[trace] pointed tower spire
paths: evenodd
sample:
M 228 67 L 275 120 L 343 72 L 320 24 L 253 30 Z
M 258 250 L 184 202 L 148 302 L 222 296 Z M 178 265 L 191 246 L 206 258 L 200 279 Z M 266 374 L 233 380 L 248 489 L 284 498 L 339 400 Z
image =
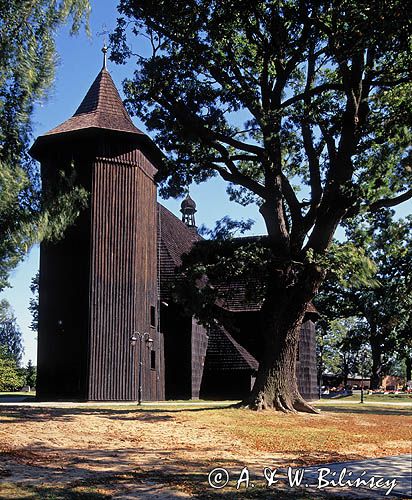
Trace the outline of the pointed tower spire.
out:
M 64 136 L 76 136 L 80 134 L 95 134 L 100 131 L 118 134 L 122 133 L 127 134 L 128 139 L 132 140 L 132 137 L 144 144 L 153 161 L 160 164 L 162 160 L 162 153 L 146 134 L 137 128 L 132 121 L 124 105 L 117 89 L 106 67 L 108 47 L 105 42 L 102 49 L 103 55 L 103 66 L 73 116 L 56 127 L 37 138 L 30 151 L 34 158 L 40 159 L 42 152 L 47 150 L 50 141 L 59 140 Z

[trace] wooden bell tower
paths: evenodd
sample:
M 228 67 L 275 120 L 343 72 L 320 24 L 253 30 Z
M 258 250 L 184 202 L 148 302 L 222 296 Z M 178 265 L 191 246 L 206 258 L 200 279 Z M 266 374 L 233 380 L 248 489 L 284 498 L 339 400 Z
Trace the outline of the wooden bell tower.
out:
M 156 188 L 154 177 L 161 158 L 160 152 L 148 137 L 135 127 L 125 108 L 104 62 L 103 66 L 76 112 L 70 119 L 37 139 L 31 149 L 31 155 L 41 162 L 42 188 L 46 190 L 54 186 L 63 171 L 74 179 L 74 184 L 84 187 L 89 194 L 88 206 L 58 242 L 41 243 L 40 264 L 38 359 L 38 398 L 43 400 L 62 399 L 105 400 L 137 400 L 140 383 L 144 400 L 160 400 L 164 398 L 163 339 L 158 327 L 157 222 Z M 141 343 L 135 332 L 147 333 Z M 139 372 L 139 360 L 143 368 Z

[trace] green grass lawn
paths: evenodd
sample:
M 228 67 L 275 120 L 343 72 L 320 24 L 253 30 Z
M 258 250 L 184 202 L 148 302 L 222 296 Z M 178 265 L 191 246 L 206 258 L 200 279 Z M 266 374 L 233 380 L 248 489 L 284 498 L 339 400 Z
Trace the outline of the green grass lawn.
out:
M 213 491 L 207 484 L 207 472 L 216 466 L 217 460 L 233 468 L 243 466 L 250 450 L 258 454 L 262 461 L 273 455 L 280 464 L 298 466 L 394 455 L 410 452 L 411 405 L 392 406 L 384 403 L 362 405 L 356 400 L 347 399 L 343 401 L 332 400 L 320 402 L 321 415 L 287 415 L 276 412 L 255 412 L 230 406 L 232 402 L 216 402 L 212 405 L 201 401 L 191 404 L 175 401 L 170 405 L 119 405 L 19 406 L 2 407 L 0 422 L 0 452 L 16 464 L 24 463 L 25 474 L 33 474 L 33 482 L 15 482 L 0 465 L 0 499 L 91 500 L 109 499 L 126 491 L 138 494 L 140 488 L 163 485 L 169 490 L 183 492 L 202 500 L 247 499 L 312 500 L 344 498 L 307 490 L 268 489 L 258 479 L 256 488 L 239 491 L 235 489 L 233 480 L 222 490 Z M 55 453 L 60 453 L 59 466 L 70 471 L 91 467 L 95 475 L 69 480 L 61 476 L 56 480 L 38 479 L 38 467 L 53 474 L 56 464 Z M 163 465 L 165 455 L 173 457 L 171 470 Z M 65 450 L 76 450 L 76 461 L 70 453 L 65 462 Z M 122 462 L 128 464 L 125 470 L 117 469 L 117 465 Z M 153 460 L 150 456 L 156 449 L 160 450 Z M 108 436 L 112 445 L 106 451 Z M 140 450 L 137 459 L 135 453 L 136 445 Z M 39 439 L 43 442 L 36 451 Z
M 16 391 L 14 392 L 0 392 L 0 397 L 3 396 L 35 396 L 37 392 L 33 391 L 27 392 L 20 391 Z
M 367 402 L 381 403 L 390 402 L 408 403 L 412 404 L 412 394 L 373 394 L 369 395 L 365 393 L 364 396 L 364 400 Z M 321 399 L 322 403 L 326 402 L 335 401 L 346 401 L 350 402 L 354 401 L 359 402 L 360 400 L 360 394 L 356 394 L 349 396 L 342 396 L 335 398 L 329 398 Z

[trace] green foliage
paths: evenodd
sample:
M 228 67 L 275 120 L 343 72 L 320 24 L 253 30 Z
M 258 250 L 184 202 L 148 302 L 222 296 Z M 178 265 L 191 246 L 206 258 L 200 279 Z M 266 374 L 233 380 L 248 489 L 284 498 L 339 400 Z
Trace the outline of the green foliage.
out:
M 250 230 L 254 223 L 252 219 L 238 221 L 234 220 L 227 216 L 224 216 L 221 220 L 217 221 L 214 230 L 209 229 L 202 225 L 197 232 L 204 237 L 208 237 L 215 240 L 225 240 L 233 238 L 238 233 L 243 234 L 247 231 Z
M 88 13 L 90 8 L 88 0 L 35 0 L 23 3 L 18 0 L 12 0 L 0 3 L 0 199 L 0 290 L 7 286 L 7 278 L 9 273 L 23 257 L 33 243 L 69 224 L 73 218 L 63 212 L 59 216 L 65 220 L 58 219 L 48 206 L 53 197 L 40 201 L 40 184 L 38 168 L 27 154 L 27 148 L 31 138 L 31 117 L 34 104 L 45 98 L 47 91 L 53 82 L 56 63 L 56 54 L 54 38 L 57 29 L 66 22 L 70 22 L 72 32 L 76 33 L 83 24 L 87 24 Z M 68 208 L 65 199 L 62 209 Z
M 342 243 L 335 240 L 323 255 L 314 256 L 314 252 L 310 249 L 307 254 L 308 260 L 317 264 L 323 268 L 344 287 L 361 286 L 380 286 L 375 278 L 376 272 L 376 265 L 366 254 L 365 250 L 351 242 Z
M 22 339 L 22 335 L 17 325 L 16 319 L 12 310 L 8 302 L 4 299 L 0 301 L 0 345 L 9 356 L 10 356 L 18 363 L 20 362 L 23 351 Z
M 230 298 L 230 282 L 244 283 L 246 295 L 245 300 L 258 301 L 263 300 L 267 284 L 268 269 L 272 261 L 272 254 L 266 238 L 226 238 L 226 231 L 224 237 L 197 242 L 189 254 L 183 256 L 183 261 L 180 270 L 180 277 L 173 286 L 173 293 L 176 298 L 186 309 L 189 314 L 194 314 L 203 324 L 208 324 L 216 314 L 216 305 L 220 300 Z M 221 229 L 218 223 L 215 232 L 219 233 Z
M 17 363 L 14 357 L 8 353 L 6 348 L 2 345 L 0 345 L 0 391 L 14 391 L 19 389 L 23 386 L 24 382 L 24 377 L 21 373 L 17 365 Z
M 39 303 L 39 270 L 31 281 L 30 290 L 32 294 L 29 303 L 29 310 L 32 316 L 32 320 L 30 325 L 30 329 L 34 332 L 38 333 L 38 325 Z
M 168 155 L 159 176 L 163 196 L 178 196 L 190 182 L 202 182 L 218 174 L 229 183 L 229 196 L 244 205 L 255 201 L 259 206 L 274 247 L 288 259 L 302 261 L 302 253 L 311 250 L 320 255 L 330 246 L 336 227 L 343 219 L 384 206 L 392 206 L 412 197 L 410 156 L 411 132 L 410 72 L 411 68 L 411 21 L 405 2 L 397 0 L 370 3 L 347 0 L 339 3 L 328 1 L 266 0 L 233 2 L 228 0 L 218 2 L 162 0 L 157 2 L 121 0 L 119 4 L 120 17 L 114 34 L 112 59 L 121 63 L 134 56 L 129 46 L 136 36 L 141 44 L 147 42 L 151 56 L 137 55 L 137 71 L 124 85 L 130 110 L 145 122 L 149 130 L 156 132 L 156 141 Z M 340 263 L 344 257 L 340 248 Z
M 370 349 L 367 344 L 367 336 L 363 322 L 355 317 L 350 317 L 346 318 L 340 318 L 329 321 L 325 320 L 318 322 L 316 330 L 317 349 L 318 363 L 321 367 L 322 373 L 336 375 L 345 378 L 351 375 L 359 374 L 362 372 L 367 373 L 370 369 L 371 364 L 370 359 Z
M 31 360 L 29 360 L 27 365 L 25 369 L 24 368 L 25 385 L 29 386 L 31 388 L 36 388 L 37 372 L 36 367 L 33 365 Z
M 376 270 L 373 283 L 364 284 L 351 281 L 339 282 L 331 274 L 315 304 L 328 319 L 335 319 L 356 316 L 364 321 L 367 326 L 366 332 L 360 332 L 372 347 L 376 365 L 382 373 L 391 371 L 391 366 L 399 362 L 396 358 L 405 359 L 411 356 L 412 350 L 412 241 L 412 217 L 410 216 L 403 220 L 394 220 L 392 212 L 383 210 L 373 219 L 364 215 L 347 224 L 347 234 L 353 245 L 364 250 L 365 255 L 375 263 Z

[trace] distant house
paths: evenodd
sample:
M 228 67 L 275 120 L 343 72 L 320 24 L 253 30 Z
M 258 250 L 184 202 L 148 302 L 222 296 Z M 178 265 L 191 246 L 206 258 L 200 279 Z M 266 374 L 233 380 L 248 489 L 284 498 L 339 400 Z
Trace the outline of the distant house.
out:
M 61 241 L 42 243 L 40 255 L 38 365 L 37 396 L 43 400 L 70 399 L 105 401 L 126 401 L 208 397 L 219 398 L 241 398 L 249 391 L 254 381 L 261 347 L 257 317 L 260 305 L 246 299 L 244 283 L 229 282 L 227 297 L 219 305 L 228 321 L 220 319 L 207 329 L 185 313 L 182 306 L 171 298 L 170 286 L 178 277 L 176 270 L 182 258 L 201 238 L 197 233 L 195 219 L 196 205 L 189 196 L 182 202 L 182 221 L 157 202 L 155 176 L 163 155 L 149 137 L 135 127 L 126 111 L 109 73 L 104 65 L 74 115 L 65 122 L 37 139 L 31 149 L 32 156 L 41 162 L 42 187 L 47 191 L 63 186 L 62 171 L 72 184 L 84 187 L 89 193 L 89 204 Z M 314 324 L 317 317 L 316 309 L 308 308 L 299 345 L 298 378 L 303 395 L 308 398 L 317 397 Z

